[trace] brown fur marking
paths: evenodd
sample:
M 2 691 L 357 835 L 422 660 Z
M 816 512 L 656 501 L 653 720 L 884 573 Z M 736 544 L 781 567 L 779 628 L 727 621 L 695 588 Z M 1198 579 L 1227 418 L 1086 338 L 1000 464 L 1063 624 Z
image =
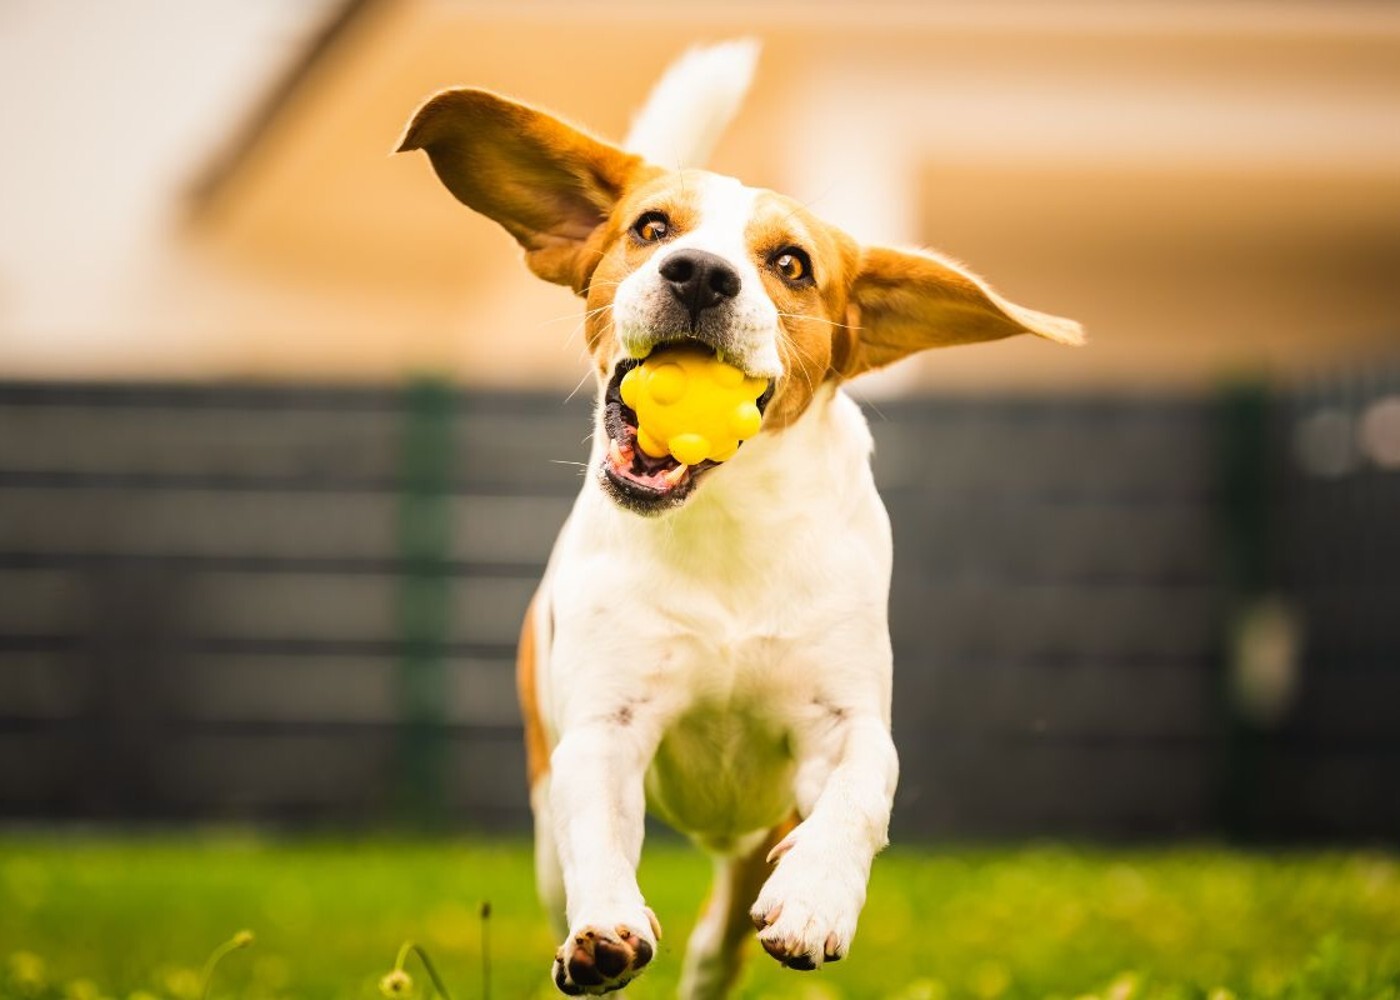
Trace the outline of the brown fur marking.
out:
M 535 606 L 533 601 L 525 613 L 517 651 L 517 691 L 522 715 L 529 786 L 533 788 L 538 780 L 548 772 L 550 752 L 538 706 L 534 622 Z
M 719 898 L 726 901 L 723 917 L 722 947 L 728 952 L 737 956 L 729 971 L 731 978 L 728 986 L 732 988 L 742 968 L 742 950 L 746 941 L 754 935 L 754 926 L 749 911 L 772 870 L 767 858 L 771 850 L 794 829 L 799 818 L 794 814 L 775 827 L 753 851 L 737 859 L 727 869 L 724 885 L 714 884 L 702 908 L 700 920 L 708 919 Z

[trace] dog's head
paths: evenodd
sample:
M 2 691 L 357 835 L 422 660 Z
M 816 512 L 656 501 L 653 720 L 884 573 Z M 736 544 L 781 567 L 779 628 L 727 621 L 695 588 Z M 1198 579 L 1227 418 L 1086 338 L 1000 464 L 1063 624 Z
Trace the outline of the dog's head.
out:
M 527 264 L 541 279 L 569 286 L 586 301 L 586 338 L 602 391 L 600 482 L 624 507 L 650 514 L 682 504 L 715 463 L 685 468 L 671 458 L 653 460 L 635 448 L 635 417 L 619 398 L 621 375 L 654 350 L 676 341 L 697 341 L 770 386 L 758 402 L 764 413 L 762 434 L 778 433 L 804 412 L 822 384 L 881 367 L 919 350 L 1028 334 L 1075 345 L 1083 339 L 1077 323 L 1010 304 L 964 268 L 934 254 L 864 246 L 784 196 L 702 170 L 666 171 L 538 110 L 478 89 L 444 91 L 427 102 L 414 117 L 399 149 L 425 149 L 441 181 L 460 201 L 500 223 L 523 247 Z

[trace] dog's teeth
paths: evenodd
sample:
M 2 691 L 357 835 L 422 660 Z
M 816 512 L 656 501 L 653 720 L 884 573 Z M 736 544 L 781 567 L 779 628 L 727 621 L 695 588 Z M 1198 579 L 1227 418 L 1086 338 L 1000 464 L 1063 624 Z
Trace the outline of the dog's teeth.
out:
M 682 464 L 673 469 L 662 473 L 662 478 L 673 488 L 679 484 L 687 472 L 688 466 Z
M 609 447 L 609 457 L 613 464 L 618 467 L 623 467 L 630 464 L 630 459 L 625 457 L 621 447 L 616 440 L 610 440 Z

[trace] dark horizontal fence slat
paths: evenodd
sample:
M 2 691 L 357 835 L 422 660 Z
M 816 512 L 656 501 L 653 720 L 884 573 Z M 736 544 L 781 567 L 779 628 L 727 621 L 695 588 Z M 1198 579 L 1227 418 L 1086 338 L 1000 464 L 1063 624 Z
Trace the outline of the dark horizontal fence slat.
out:
M 1098 587 L 975 580 L 922 588 L 903 580 L 902 593 L 891 614 L 891 633 L 898 647 L 924 647 L 940 655 L 1015 656 L 1035 653 L 1042 658 L 1115 657 L 1130 661 L 1142 655 L 1179 660 L 1204 657 L 1211 649 L 1211 592 L 1204 587 L 1162 587 L 1122 583 Z
M 237 653 L 227 655 L 193 652 L 181 656 L 183 680 L 179 702 L 169 707 L 177 718 L 197 723 L 244 722 L 297 725 L 318 723 L 392 725 L 398 720 L 395 705 L 396 662 L 390 656 L 357 654 L 295 656 Z M 11 653 L 0 660 L 0 726 L 28 720 L 80 720 L 99 710 L 91 667 L 82 656 Z M 518 726 L 513 664 L 508 657 L 446 656 L 447 689 L 443 718 L 449 726 Z
M 402 471 L 399 459 L 400 435 L 407 405 L 404 394 L 369 390 L 318 391 L 136 387 L 67 387 L 47 393 L 12 385 L 0 388 L 0 480 L 66 488 L 101 486 L 159 489 L 171 486 L 258 489 L 395 489 Z M 564 404 L 556 396 L 488 393 L 456 398 L 450 416 L 455 447 L 449 479 L 452 490 L 508 486 L 516 491 L 566 494 L 577 487 L 590 427 L 587 400 Z
M 901 819 L 907 824 L 906 832 L 962 837 L 975 830 L 982 835 L 1021 836 L 1029 830 L 1054 831 L 1061 835 L 1090 836 L 1188 835 L 1201 832 L 1208 824 L 1207 752 L 1199 745 L 1164 746 L 1153 743 L 1118 743 L 1110 747 L 1069 743 L 1010 741 L 984 737 L 926 743 L 925 757 L 908 760 L 913 773 L 902 772 L 897 798 L 896 833 Z M 896 743 L 919 745 L 918 736 L 896 724 Z
M 75 490 L 39 488 L 0 490 L 0 551 L 108 554 L 306 558 L 385 559 L 398 555 L 393 535 L 394 498 L 386 494 L 342 492 L 331 498 L 319 493 L 234 493 L 205 490 L 134 491 L 106 488 Z
M 126 628 L 155 630 L 167 634 L 254 641 L 390 642 L 399 635 L 392 602 L 398 586 L 393 578 L 332 573 L 285 573 L 173 572 L 93 574 L 67 569 L 0 570 L 0 635 L 83 635 L 101 627 L 108 614 L 124 614 Z M 535 583 L 531 579 L 463 577 L 450 584 L 451 618 L 448 641 L 513 644 Z M 136 575 L 149 599 L 137 609 L 110 608 Z
M 174 749 L 179 750 L 153 777 L 177 811 L 238 816 L 266 814 L 281 807 L 372 816 L 385 808 L 393 783 L 393 740 L 389 731 L 375 735 L 360 732 L 341 735 L 304 734 L 236 736 L 215 733 L 177 738 Z
M 1190 661 L 1169 661 L 1129 667 L 1114 659 L 1080 659 L 1058 664 L 1028 661 L 970 663 L 940 659 L 901 679 L 902 698 L 896 712 L 901 719 L 937 728 L 944 735 L 980 733 L 1009 740 L 1028 738 L 1049 742 L 1097 740 L 1127 744 L 1165 739 L 1201 740 L 1208 735 L 1206 719 L 1214 678 L 1202 664 Z
M 994 496 L 1007 493 L 1069 499 L 1095 497 L 1150 498 L 1157 502 L 1201 498 L 1209 491 L 1208 468 L 1204 461 L 1209 424 L 1199 408 L 1189 403 L 1135 404 L 1100 404 L 1062 400 L 1031 402 L 983 400 L 939 405 L 920 402 L 879 404 L 883 418 L 874 420 L 876 478 L 895 489 L 916 488 L 938 495 Z
M 0 405 L 0 424 L 7 428 L 0 438 L 0 467 L 17 471 L 59 470 L 69 473 L 157 474 L 194 476 L 317 477 L 340 481 L 394 476 L 397 423 L 393 412 L 198 409 L 176 412 L 156 407 L 111 406 L 95 411 L 79 407 L 49 408 Z
M 1020 496 L 978 501 L 900 494 L 887 498 L 892 518 L 911 528 L 909 541 L 901 544 L 896 555 L 902 569 L 931 578 L 965 579 L 971 576 L 1010 580 L 1143 582 L 1147 583 L 1198 582 L 1209 578 L 1208 519 L 1200 504 L 1145 507 L 1093 501 L 1070 505 L 1040 502 Z

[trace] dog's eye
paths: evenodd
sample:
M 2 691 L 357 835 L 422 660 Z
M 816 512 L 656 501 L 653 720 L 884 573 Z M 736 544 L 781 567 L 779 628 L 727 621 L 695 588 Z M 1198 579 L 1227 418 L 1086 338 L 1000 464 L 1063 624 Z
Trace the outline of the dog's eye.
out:
M 811 282 L 811 266 L 810 259 L 804 251 L 796 247 L 787 247 L 775 254 L 771 260 L 771 265 L 785 281 L 791 284 L 805 284 Z
M 665 238 L 669 232 L 669 221 L 663 213 L 654 211 L 645 213 L 639 217 L 633 225 L 632 231 L 640 241 L 649 243 L 659 241 Z

